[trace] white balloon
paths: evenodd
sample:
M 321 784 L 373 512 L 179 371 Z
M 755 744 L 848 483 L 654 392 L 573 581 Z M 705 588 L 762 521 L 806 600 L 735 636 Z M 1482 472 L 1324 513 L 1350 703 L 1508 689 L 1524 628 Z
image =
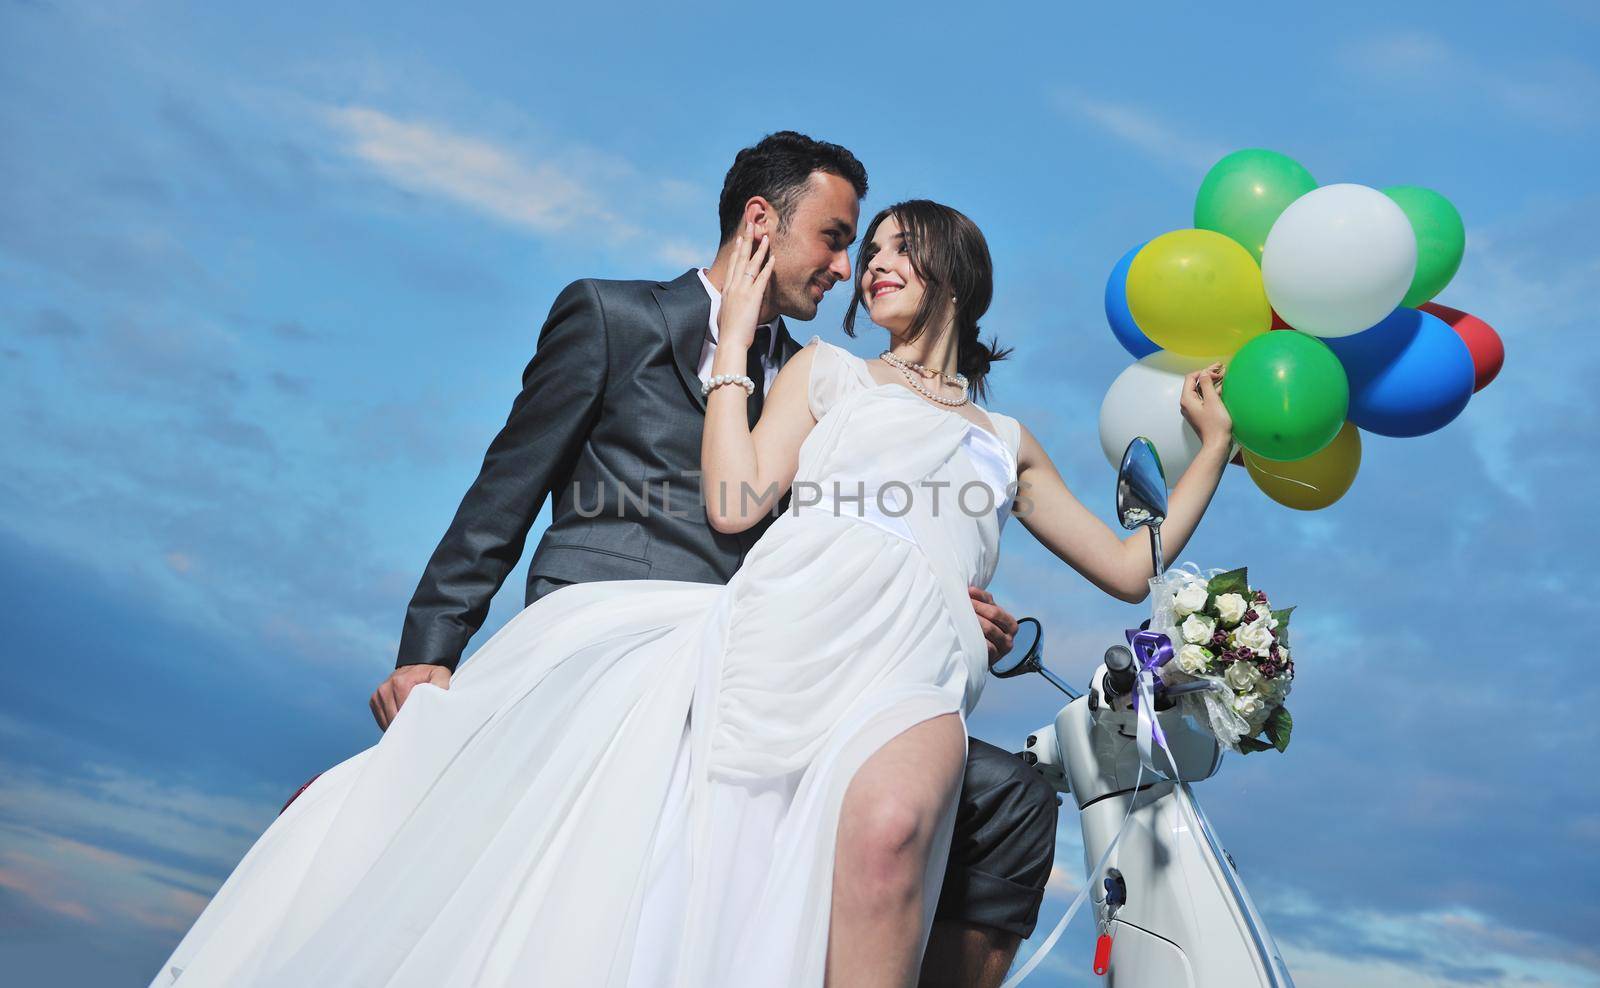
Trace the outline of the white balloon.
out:
M 1320 337 L 1340 337 L 1360 332 L 1382 321 L 1400 304 L 1410 286 L 1418 262 L 1415 232 L 1401 207 L 1380 191 L 1358 184 L 1335 184 L 1315 189 L 1292 202 L 1277 219 L 1264 242 L 1261 268 L 1267 294 L 1275 311 L 1293 328 Z
M 1099 431 L 1103 451 L 1114 470 L 1119 468 L 1126 448 L 1133 438 L 1143 435 L 1155 445 L 1169 489 L 1176 483 L 1201 449 L 1201 440 L 1181 413 L 1180 398 L 1185 375 L 1213 363 L 1219 358 L 1200 358 L 1160 351 L 1143 358 L 1126 368 L 1110 386 L 1100 408 Z

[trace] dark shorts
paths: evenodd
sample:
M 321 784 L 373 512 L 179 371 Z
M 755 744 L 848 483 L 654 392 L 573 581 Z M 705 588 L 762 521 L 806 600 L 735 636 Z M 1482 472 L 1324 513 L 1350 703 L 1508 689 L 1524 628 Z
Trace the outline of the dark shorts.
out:
M 1058 806 L 1056 791 L 1033 769 L 1014 754 L 976 738 L 969 738 L 969 752 L 948 864 L 935 919 L 991 927 L 1027 938 L 1035 928 L 1045 886 L 1053 864 Z M 542 575 L 530 582 L 528 598 L 531 602 L 567 584 Z
M 1056 790 L 1014 754 L 976 738 L 969 738 L 969 753 L 948 862 L 935 920 L 974 924 L 1011 932 L 1025 939 L 1034 931 L 1054 856 L 1058 807 Z

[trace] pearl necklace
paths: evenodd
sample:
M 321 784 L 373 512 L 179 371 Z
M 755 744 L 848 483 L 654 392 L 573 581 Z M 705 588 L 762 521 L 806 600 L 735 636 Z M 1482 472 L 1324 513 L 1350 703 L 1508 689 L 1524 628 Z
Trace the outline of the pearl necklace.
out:
M 953 378 L 940 372 L 931 370 L 918 363 L 905 361 L 885 349 L 879 356 L 888 363 L 900 369 L 914 390 L 931 400 L 947 406 L 958 407 L 969 402 L 968 382 L 964 375 L 956 374 Z M 913 368 L 925 375 L 937 375 L 944 381 L 957 384 L 961 387 L 961 397 L 957 399 L 948 398 L 929 391 L 912 372 Z

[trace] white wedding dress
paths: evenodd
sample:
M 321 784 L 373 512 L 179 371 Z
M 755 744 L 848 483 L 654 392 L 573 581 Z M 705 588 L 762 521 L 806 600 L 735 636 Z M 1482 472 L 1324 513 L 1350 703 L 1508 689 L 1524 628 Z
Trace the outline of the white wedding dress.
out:
M 836 829 L 842 797 L 857 768 L 888 740 L 926 718 L 974 709 L 987 672 L 985 646 L 966 588 L 988 584 L 1015 486 L 1019 426 L 1013 418 L 989 412 L 999 436 L 894 384 L 876 384 L 861 359 L 815 337 L 810 402 L 818 423 L 801 447 L 793 510 L 774 521 L 727 586 L 661 581 L 613 581 L 564 587 L 524 609 L 457 671 L 448 690 L 419 685 L 381 741 L 320 775 L 257 840 L 159 972 L 152 985 L 227 988 L 500 988 L 504 986 L 821 986 L 826 954 Z M 939 830 L 925 894 L 924 939 L 932 922 L 953 822 L 953 807 Z

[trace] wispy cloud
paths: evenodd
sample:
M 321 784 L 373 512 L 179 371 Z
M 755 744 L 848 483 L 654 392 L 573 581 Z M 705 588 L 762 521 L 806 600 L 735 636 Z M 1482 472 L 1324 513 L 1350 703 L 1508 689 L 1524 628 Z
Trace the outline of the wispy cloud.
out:
M 1380 895 L 1367 898 L 1373 905 L 1344 904 L 1280 880 L 1290 872 L 1281 871 L 1252 888 L 1258 905 L 1268 915 L 1271 931 L 1284 951 L 1298 986 L 1314 988 L 1342 988 L 1354 984 L 1399 988 L 1458 988 L 1462 985 L 1514 985 L 1523 988 L 1600 988 L 1600 951 L 1535 927 L 1506 921 L 1461 905 L 1400 909 L 1379 907 Z M 1049 874 L 1036 942 L 1052 927 L 1083 884 L 1083 850 L 1080 827 L 1069 796 L 1058 820 L 1056 861 Z M 1087 945 L 1080 942 L 1094 923 L 1080 915 L 1046 966 L 1070 958 L 1062 973 L 1076 974 Z M 1451 801 L 1446 794 L 1430 793 L 1419 798 L 1419 804 L 1436 808 Z M 1250 843 L 1234 833 L 1236 852 Z M 1245 859 L 1251 874 L 1260 875 L 1254 859 Z
M 1507 493 L 1530 505 L 1538 492 L 1562 483 L 1570 470 L 1572 448 L 1551 442 L 1552 434 L 1592 435 L 1600 420 L 1591 392 L 1595 375 L 1600 372 L 1600 357 L 1593 348 L 1575 345 L 1585 331 L 1593 286 L 1600 277 L 1600 253 L 1582 232 L 1600 219 L 1600 198 L 1590 197 L 1543 204 L 1504 218 L 1492 226 L 1469 229 L 1468 246 L 1462 269 L 1440 300 L 1481 317 L 1495 327 L 1508 347 L 1505 368 L 1493 383 L 1474 396 L 1462 423 L 1491 478 Z
M 667 176 L 643 176 L 627 162 L 581 150 L 555 149 L 546 154 L 466 132 L 450 124 L 396 116 L 366 105 L 320 107 L 319 114 L 340 138 L 342 152 L 364 164 L 385 181 L 408 192 L 451 202 L 499 223 L 541 235 L 571 236 L 613 247 L 636 248 L 643 244 L 649 257 L 674 265 L 692 264 L 704 259 L 704 251 L 679 235 L 660 235 L 626 218 L 641 188 L 656 189 L 670 200 L 695 187 Z
M 1536 63 L 1483 59 L 1435 34 L 1420 32 L 1398 32 L 1372 36 L 1345 46 L 1339 55 L 1346 68 L 1369 84 L 1394 92 L 1424 93 L 1454 100 L 1464 111 L 1477 112 L 1483 105 L 1500 110 L 1508 119 L 1531 122 L 1559 132 L 1594 124 L 1600 104 L 1600 73 L 1589 63 L 1545 53 Z
M 532 161 L 486 139 L 460 133 L 440 124 L 397 118 L 368 106 L 327 107 L 323 117 L 346 138 L 346 152 L 365 162 L 387 180 L 412 192 L 449 199 L 491 218 L 540 233 L 565 231 L 580 223 L 617 224 L 619 219 L 583 181 L 551 163 Z
M 1165 164 L 1181 167 L 1186 172 L 1207 170 L 1230 150 L 1222 145 L 1186 134 L 1174 123 L 1143 107 L 1091 95 L 1075 89 L 1061 89 L 1055 95 L 1056 104 L 1065 112 L 1087 122 L 1111 136 L 1139 150 L 1149 157 Z
M 162 784 L 109 767 L 92 767 L 77 779 L 65 780 L 40 775 L 12 763 L 0 783 L 0 797 L 7 809 L 0 817 L 0 885 L 51 912 L 97 926 L 133 926 L 154 934 L 181 933 L 203 906 L 226 873 L 275 809 L 267 800 L 250 800 Z
M 1593 988 L 1600 985 L 1600 952 L 1537 931 L 1506 924 L 1465 908 L 1443 909 L 1407 913 L 1364 909 L 1330 909 L 1303 895 L 1275 896 L 1270 908 L 1284 922 L 1279 934 L 1294 970 L 1297 984 L 1453 985 L 1466 984 L 1512 984 L 1534 988 Z
M 682 267 L 704 263 L 707 255 L 700 246 L 687 240 L 676 239 L 664 241 L 657 247 L 656 256 L 664 262 Z

